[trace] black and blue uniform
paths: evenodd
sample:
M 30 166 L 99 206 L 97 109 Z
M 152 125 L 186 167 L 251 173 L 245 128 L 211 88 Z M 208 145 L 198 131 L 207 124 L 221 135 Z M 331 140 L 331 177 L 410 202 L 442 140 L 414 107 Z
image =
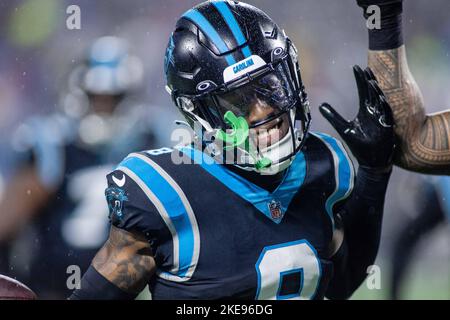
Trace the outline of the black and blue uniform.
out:
M 310 134 L 302 151 L 298 153 L 290 166 L 285 172 L 281 183 L 271 192 L 249 181 L 190 146 L 173 149 L 169 148 L 133 153 L 123 160 L 114 171 L 107 176 L 108 186 L 106 192 L 112 224 L 127 231 L 138 232 L 146 236 L 151 246 L 157 269 L 149 284 L 153 299 L 215 299 L 219 298 L 248 299 L 322 299 L 332 276 L 332 262 L 326 257 L 333 234 L 335 204 L 345 199 L 351 194 L 354 183 L 354 169 L 348 155 L 340 142 L 325 134 Z

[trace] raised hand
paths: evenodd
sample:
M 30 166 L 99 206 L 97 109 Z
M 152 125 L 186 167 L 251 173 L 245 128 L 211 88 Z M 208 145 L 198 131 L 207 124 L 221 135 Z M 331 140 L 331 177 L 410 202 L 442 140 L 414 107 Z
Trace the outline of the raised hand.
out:
M 346 143 L 357 160 L 360 166 L 372 168 L 379 170 L 387 170 L 391 168 L 393 161 L 393 157 L 395 144 L 394 131 L 393 127 L 394 123 L 392 112 L 390 107 L 372 72 L 369 68 L 363 70 L 358 66 L 354 66 L 353 69 L 357 85 L 360 100 L 358 113 L 355 119 L 351 121 L 346 120 L 327 103 L 323 103 L 319 108 L 321 113 L 331 124 Z

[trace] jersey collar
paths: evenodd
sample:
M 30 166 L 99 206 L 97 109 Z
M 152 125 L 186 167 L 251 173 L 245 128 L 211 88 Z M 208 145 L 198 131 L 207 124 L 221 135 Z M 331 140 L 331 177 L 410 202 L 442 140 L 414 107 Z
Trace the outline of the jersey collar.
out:
M 192 147 L 182 147 L 178 149 L 192 159 L 197 164 L 201 165 L 202 168 L 236 194 L 251 204 L 267 217 L 277 224 L 281 222 L 291 201 L 305 180 L 306 172 L 306 162 L 303 152 L 298 153 L 288 169 L 280 185 L 272 192 L 267 191 L 228 169 L 224 166 L 219 164 L 212 158 L 199 150 Z

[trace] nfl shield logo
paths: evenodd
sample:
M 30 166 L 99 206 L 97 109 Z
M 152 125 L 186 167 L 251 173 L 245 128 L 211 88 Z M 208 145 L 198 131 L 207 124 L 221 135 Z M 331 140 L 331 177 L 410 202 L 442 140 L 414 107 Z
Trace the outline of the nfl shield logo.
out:
M 281 204 L 279 201 L 273 200 L 268 204 L 272 219 L 277 220 L 281 219 L 283 214 L 282 211 Z

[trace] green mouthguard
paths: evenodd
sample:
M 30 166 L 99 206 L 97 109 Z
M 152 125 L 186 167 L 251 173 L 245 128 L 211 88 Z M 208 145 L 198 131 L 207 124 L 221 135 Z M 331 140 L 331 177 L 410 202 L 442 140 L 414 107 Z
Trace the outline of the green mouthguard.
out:
M 232 133 L 225 133 L 222 129 L 217 132 L 217 138 L 225 142 L 227 145 L 224 149 L 230 149 L 242 145 L 247 140 L 249 133 L 249 127 L 247 121 L 242 117 L 238 117 L 231 111 L 227 111 L 224 116 L 224 119 L 227 124 L 231 126 L 232 130 Z
M 238 117 L 231 111 L 227 111 L 224 116 L 224 121 L 233 128 L 231 133 L 225 133 L 222 129 L 218 130 L 217 134 L 217 138 L 223 141 L 227 144 L 223 149 L 228 150 L 246 143 L 246 149 L 248 149 L 248 145 L 249 127 L 247 122 L 244 117 Z M 256 162 L 255 166 L 258 171 L 262 169 L 270 167 L 272 165 L 272 161 L 267 158 L 262 158 Z M 253 155 L 251 156 L 255 159 Z
M 255 165 L 256 168 L 259 172 L 262 168 L 263 169 L 270 167 L 272 165 L 272 161 L 270 159 L 266 158 L 261 158 L 263 159 L 258 160 Z

